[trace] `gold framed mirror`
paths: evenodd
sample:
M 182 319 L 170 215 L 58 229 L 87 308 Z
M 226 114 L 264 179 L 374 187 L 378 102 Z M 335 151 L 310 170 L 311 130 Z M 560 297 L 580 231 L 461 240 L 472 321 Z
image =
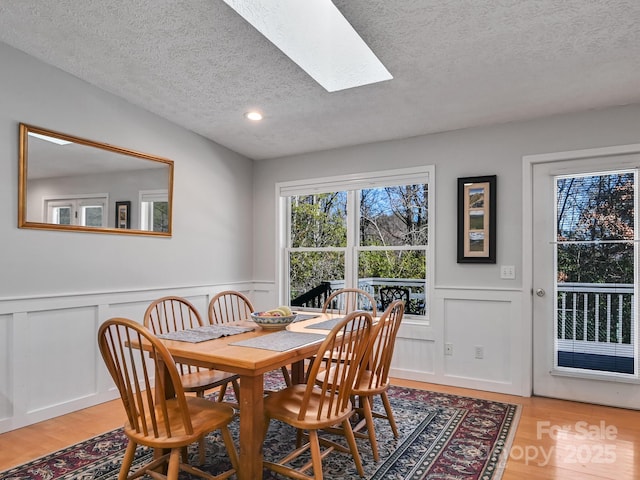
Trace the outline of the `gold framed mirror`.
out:
M 21 123 L 19 127 L 19 182 L 18 227 L 40 229 L 159 236 L 171 236 L 172 224 L 173 164 L 172 160 Z

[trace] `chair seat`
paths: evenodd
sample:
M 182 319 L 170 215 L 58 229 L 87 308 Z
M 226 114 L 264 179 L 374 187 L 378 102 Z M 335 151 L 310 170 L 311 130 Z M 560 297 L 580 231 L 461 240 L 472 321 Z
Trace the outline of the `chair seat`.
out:
M 363 372 L 359 382 L 354 387 L 352 391 L 353 395 L 373 395 L 381 393 L 388 390 L 390 384 L 388 381 L 383 383 L 379 382 L 377 377 L 374 372 L 368 370 Z
M 177 448 L 189 445 L 208 433 L 226 425 L 233 419 L 234 409 L 228 405 L 217 403 L 198 397 L 186 397 L 187 405 L 193 429 L 192 435 L 186 433 L 182 419 L 184 415 L 180 408 L 177 400 L 173 399 L 166 402 L 169 422 L 164 422 L 164 415 L 160 409 L 156 409 L 157 426 L 159 435 L 154 435 L 152 431 L 146 436 L 143 431 L 137 432 L 128 421 L 123 428 L 125 433 L 132 441 L 155 448 Z M 166 423 L 171 425 L 172 430 L 169 435 L 165 428 Z M 164 437 L 157 440 L 157 436 Z
M 328 398 L 332 395 L 325 393 L 323 395 L 321 388 L 314 388 L 312 391 L 305 417 L 299 421 L 300 404 L 301 406 L 307 385 L 305 384 L 298 384 L 270 394 L 266 397 L 264 405 L 266 414 L 270 417 L 288 423 L 296 428 L 305 429 L 322 429 L 336 424 L 351 416 L 353 412 L 353 406 L 349 400 L 346 404 L 343 413 L 338 415 L 328 416 L 328 410 L 332 406 L 332 402 L 325 401 L 322 407 L 322 413 L 318 415 L 322 397 Z M 326 419 L 329 416 L 330 420 Z
M 238 375 L 218 370 L 201 370 L 183 375 L 180 375 L 185 392 L 196 392 L 206 390 L 220 386 L 239 378 Z
M 352 395 L 373 395 L 381 393 L 387 390 L 389 386 L 389 382 L 382 383 L 378 381 L 378 378 L 373 371 L 368 370 L 361 372 L 359 381 L 354 386 L 352 390 Z M 326 376 L 329 375 L 329 383 L 333 383 L 332 379 L 336 378 L 336 374 L 342 368 L 343 364 L 339 364 L 321 372 L 316 377 L 316 383 L 319 384 L 323 383 Z

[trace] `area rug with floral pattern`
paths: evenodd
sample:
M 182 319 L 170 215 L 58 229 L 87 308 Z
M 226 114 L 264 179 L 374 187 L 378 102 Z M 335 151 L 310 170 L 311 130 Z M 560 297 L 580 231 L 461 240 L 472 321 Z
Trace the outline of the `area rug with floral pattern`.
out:
M 394 438 L 388 421 L 376 418 L 375 425 L 381 461 L 374 462 L 368 442 L 362 438 L 357 440 L 365 471 L 365 478 L 369 480 L 495 480 L 501 479 L 520 414 L 519 405 L 428 391 L 392 386 L 388 392 L 399 431 L 399 438 Z M 121 429 L 117 429 L 0 473 L 0 479 L 7 480 L 112 480 L 117 479 L 127 440 Z M 295 432 L 292 428 L 272 420 L 264 445 L 264 459 L 278 459 L 295 446 Z M 335 480 L 359 479 L 353 460 L 348 454 L 334 452 L 323 460 L 324 478 Z M 228 459 L 218 432 L 208 436 L 205 470 L 214 474 L 229 467 Z M 150 449 L 139 446 L 133 468 L 147 461 L 153 453 Z M 198 453 L 196 444 L 189 448 L 190 459 L 197 464 Z M 265 469 L 263 479 L 275 480 L 279 477 Z M 237 419 L 230 425 L 237 441 Z M 376 401 L 373 408 L 383 412 L 381 402 Z M 192 479 L 190 475 L 181 473 L 180 479 Z

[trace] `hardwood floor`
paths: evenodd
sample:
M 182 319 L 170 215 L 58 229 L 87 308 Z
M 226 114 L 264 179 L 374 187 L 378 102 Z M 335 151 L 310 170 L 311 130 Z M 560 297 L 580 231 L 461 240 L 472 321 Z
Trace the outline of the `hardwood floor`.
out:
M 538 397 L 526 398 L 396 379 L 394 383 L 399 385 L 519 404 L 523 406 L 521 416 L 502 480 L 539 480 L 543 479 L 582 480 L 630 480 L 640 478 L 640 411 L 628 410 Z M 119 399 L 0 435 L 0 471 L 52 452 L 122 425 L 124 421 L 124 413 Z

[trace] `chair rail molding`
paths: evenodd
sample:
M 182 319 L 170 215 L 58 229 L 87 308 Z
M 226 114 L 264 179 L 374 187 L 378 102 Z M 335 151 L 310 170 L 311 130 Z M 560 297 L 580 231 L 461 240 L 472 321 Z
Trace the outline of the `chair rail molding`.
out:
M 168 295 L 178 295 L 189 299 L 205 317 L 209 301 L 219 291 L 230 289 L 241 291 L 250 297 L 254 296 L 254 285 L 251 281 L 209 285 L 177 286 L 172 288 L 144 289 L 133 291 L 50 294 L 26 297 L 0 299 L 0 433 L 5 432 L 117 398 L 118 394 L 101 359 L 97 341 L 97 332 L 102 323 L 111 317 L 125 317 L 142 323 L 145 309 L 153 300 Z

